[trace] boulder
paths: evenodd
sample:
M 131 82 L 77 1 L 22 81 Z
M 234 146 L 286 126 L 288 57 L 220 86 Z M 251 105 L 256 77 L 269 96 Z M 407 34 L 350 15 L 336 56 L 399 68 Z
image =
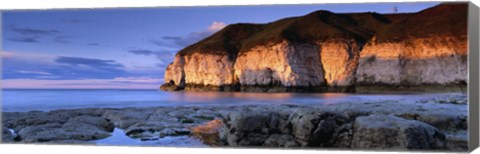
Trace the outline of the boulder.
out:
M 393 149 L 397 150 L 414 149 L 445 149 L 445 135 L 433 127 L 423 122 L 412 120 L 408 120 L 391 115 L 381 114 L 373 114 L 368 116 L 361 116 L 356 118 L 353 128 L 352 148 L 367 149 Z
M 331 140 L 335 135 L 335 133 L 340 126 L 345 123 L 347 119 L 340 115 L 328 112 L 321 112 L 313 110 L 307 111 L 303 111 L 301 110 L 296 112 L 291 115 L 289 121 L 292 125 L 292 133 L 295 137 L 297 142 L 302 146 L 329 146 Z
M 219 133 L 223 123 L 221 120 L 216 119 L 206 123 L 206 124 L 194 127 L 190 129 L 192 132 L 192 136 L 198 138 L 208 145 L 214 145 L 212 146 L 222 145 Z
M 224 123 L 225 127 L 222 127 L 221 132 L 221 137 L 228 145 L 235 146 L 259 146 L 263 145 L 270 135 L 276 133 L 280 133 L 288 131 L 285 127 L 281 126 L 286 126 L 288 115 L 284 115 L 274 111 L 268 110 L 246 110 L 230 114 L 224 119 Z

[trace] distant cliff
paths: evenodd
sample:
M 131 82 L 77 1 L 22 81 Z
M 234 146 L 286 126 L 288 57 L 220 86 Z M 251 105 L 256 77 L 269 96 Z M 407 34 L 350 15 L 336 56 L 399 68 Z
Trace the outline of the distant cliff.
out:
M 165 84 L 160 87 L 164 90 L 240 91 L 340 91 L 344 92 L 371 91 L 386 89 L 412 89 L 416 90 L 431 87 L 443 89 L 454 88 L 464 88 L 467 81 L 467 3 L 446 3 L 415 13 L 394 14 L 358 13 L 338 14 L 326 11 L 316 11 L 304 16 L 288 18 L 265 24 L 236 24 L 230 25 L 209 37 L 185 48 L 176 54 L 174 62 L 167 67 L 165 77 Z

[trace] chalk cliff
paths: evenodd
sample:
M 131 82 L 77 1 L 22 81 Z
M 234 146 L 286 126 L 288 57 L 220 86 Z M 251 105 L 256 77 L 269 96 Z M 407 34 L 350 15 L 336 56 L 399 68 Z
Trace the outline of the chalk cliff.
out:
M 393 14 L 363 13 L 356 13 L 338 14 L 327 11 L 316 11 L 304 16 L 287 18 L 265 24 L 232 24 L 209 37 L 185 48 L 176 55 L 174 62 L 167 67 L 165 78 L 165 84 L 160 87 L 164 90 L 203 90 L 226 91 L 345 91 L 352 92 L 365 90 L 370 91 L 372 87 L 403 88 L 421 88 L 435 86 L 446 89 L 453 87 L 465 88 L 467 78 L 467 3 L 446 3 L 415 13 Z

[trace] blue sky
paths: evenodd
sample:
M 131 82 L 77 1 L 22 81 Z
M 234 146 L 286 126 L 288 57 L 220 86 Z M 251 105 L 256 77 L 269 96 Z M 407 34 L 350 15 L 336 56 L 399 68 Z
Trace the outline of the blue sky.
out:
M 54 10 L 2 11 L 2 88 L 70 88 L 157 89 L 162 82 L 165 68 L 173 59 L 174 54 L 188 45 L 204 38 L 232 23 L 268 23 L 285 17 L 300 16 L 318 10 L 327 10 L 338 13 L 349 12 L 366 12 L 391 13 L 396 5 L 399 12 L 416 12 L 438 4 L 434 2 L 423 3 L 389 3 L 341 4 L 287 5 L 235 6 L 187 7 L 130 8 L 102 9 Z

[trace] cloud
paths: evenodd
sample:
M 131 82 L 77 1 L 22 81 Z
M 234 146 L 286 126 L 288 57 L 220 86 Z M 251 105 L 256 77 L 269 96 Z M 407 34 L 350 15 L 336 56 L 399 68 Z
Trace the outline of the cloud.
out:
M 48 75 L 52 74 L 51 73 L 38 71 L 17 71 L 18 73 L 33 74 Z
M 215 32 L 220 30 L 224 28 L 225 26 L 226 28 L 226 24 L 222 22 L 220 22 L 214 21 L 207 29 L 208 31 Z
M 118 78 L 114 78 L 111 82 L 118 83 L 131 83 L 144 84 L 159 83 L 163 82 L 163 79 L 159 78 L 143 77 L 116 77 Z
M 160 59 L 160 63 L 165 64 L 163 63 L 168 63 L 172 61 L 173 61 L 174 54 L 170 53 L 172 52 L 164 51 L 157 51 L 145 49 L 130 49 L 132 50 L 128 50 L 128 52 L 136 55 L 151 56 L 155 56 L 159 61 Z
M 93 59 L 89 58 L 73 57 L 67 57 L 61 56 L 56 59 L 55 58 L 55 62 L 61 64 L 65 64 L 73 66 L 87 66 L 93 68 L 110 71 L 120 71 L 125 67 L 121 64 L 116 62 L 117 61 L 111 60 Z
M 38 37 L 11 37 L 13 38 L 8 38 L 9 41 L 17 42 L 30 43 L 35 43 L 39 42 Z
M 55 35 L 61 33 L 61 32 L 57 30 L 45 29 L 37 29 L 25 27 L 23 28 L 12 27 L 12 31 L 22 35 L 32 36 L 47 35 Z
M 163 36 L 161 40 L 151 39 L 150 38 L 149 42 L 160 47 L 174 49 L 178 49 L 184 47 L 184 46 L 179 45 L 175 43 L 173 43 L 169 40 L 165 39 L 163 39 Z
M 162 39 L 172 41 L 176 44 L 182 47 L 184 47 L 190 45 L 203 39 L 224 28 L 226 25 L 225 23 L 221 22 L 214 21 L 211 25 L 207 27 L 207 29 L 201 31 L 193 32 L 189 34 L 186 36 L 166 36 L 162 37 Z
M 66 39 L 73 38 L 73 36 L 56 36 L 53 40 L 58 43 L 62 43 L 63 44 L 71 42 L 70 41 Z
M 6 58 L 15 56 L 15 53 L 6 51 L 1 51 L 0 54 L 1 58 Z
M 153 66 L 149 68 L 137 69 L 129 70 L 121 64 L 113 60 L 94 59 L 90 58 L 72 57 L 59 57 L 51 55 L 35 53 L 26 53 L 7 51 L 0 52 L 2 60 L 2 79 L 6 80 L 15 79 L 42 80 L 85 80 L 102 79 L 102 80 L 118 78 L 137 77 L 162 78 L 164 74 L 164 69 L 159 69 Z
M 41 37 L 49 37 L 54 36 L 63 33 L 57 30 L 47 29 L 37 29 L 33 28 L 25 27 L 20 28 L 14 25 L 10 25 L 9 28 L 10 26 L 11 31 L 16 33 L 18 35 L 13 37 L 8 38 L 8 40 L 14 42 L 31 43 L 35 43 L 40 42 Z M 57 42 L 67 42 L 61 38 L 63 37 L 59 38 L 55 38 L 56 43 Z
M 138 55 L 144 55 L 148 56 L 156 53 L 155 51 L 143 49 L 131 49 L 133 50 L 128 50 L 128 52 Z
M 159 85 L 163 83 L 163 79 L 159 78 L 143 77 L 119 77 L 121 78 L 105 79 L 97 79 L 75 80 L 53 80 L 31 79 L 2 79 L 2 88 L 23 88 L 30 89 L 34 88 L 57 89 L 158 89 Z
M 82 23 L 89 22 L 89 20 L 75 19 L 62 19 L 61 22 L 65 23 L 69 23 L 73 24 Z

